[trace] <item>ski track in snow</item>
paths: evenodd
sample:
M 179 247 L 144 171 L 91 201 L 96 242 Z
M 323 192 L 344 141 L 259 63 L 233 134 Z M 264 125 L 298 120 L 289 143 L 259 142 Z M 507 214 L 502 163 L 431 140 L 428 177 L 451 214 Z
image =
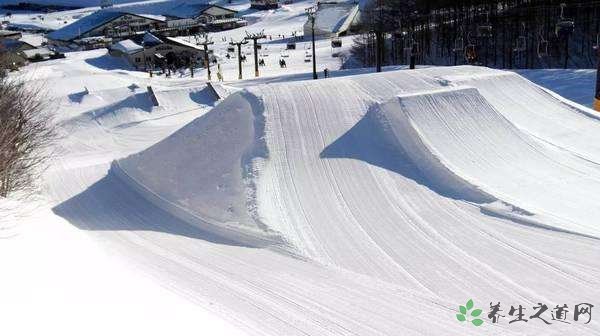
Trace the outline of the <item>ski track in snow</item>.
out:
M 513 73 L 474 67 L 431 68 L 360 75 L 339 72 L 342 77 L 316 81 L 300 81 L 310 75 L 299 73 L 229 84 L 243 90 L 218 103 L 195 79 L 149 79 L 138 72 L 96 68 L 89 58 L 104 60 L 103 51 L 72 53 L 66 61 L 51 61 L 37 67 L 31 76 L 33 82 L 46 78 L 57 116 L 61 137 L 54 162 L 44 176 L 45 217 L 56 227 L 71 225 L 84 231 L 125 265 L 226 323 L 229 328 L 215 330 L 213 334 L 284 335 L 450 335 L 473 333 L 474 327 L 455 321 L 456 308 L 471 297 L 485 312 L 490 301 L 502 302 L 505 313 L 513 305 L 598 303 L 600 298 L 600 228 L 597 223 L 600 173 L 599 122 L 590 111 L 561 99 Z M 600 331 L 598 323 L 547 326 L 537 322 L 510 326 L 505 318 L 500 325 L 485 324 L 475 332 L 486 335 L 594 335 Z M 280 27 L 302 20 L 268 12 L 255 27 Z M 161 106 L 152 107 L 145 87 L 152 85 Z M 285 9 L 300 13 L 302 4 Z

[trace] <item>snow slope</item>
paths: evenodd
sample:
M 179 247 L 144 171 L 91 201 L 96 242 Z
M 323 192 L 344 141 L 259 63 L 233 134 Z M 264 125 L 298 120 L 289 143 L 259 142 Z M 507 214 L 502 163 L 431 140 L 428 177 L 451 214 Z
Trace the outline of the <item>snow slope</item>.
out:
M 12 335 L 40 333 L 82 334 L 117 334 L 125 332 L 145 334 L 354 335 L 594 335 L 600 331 L 597 323 L 547 326 L 540 321 L 508 325 L 508 315 L 497 326 L 487 323 L 477 328 L 456 322 L 456 308 L 471 297 L 486 312 L 488 303 L 501 301 L 505 316 L 511 305 L 570 304 L 600 301 L 600 246 L 593 221 L 597 214 L 596 198 L 598 154 L 596 147 L 597 122 L 590 110 L 576 106 L 516 75 L 475 67 L 436 68 L 357 75 L 371 70 L 331 72 L 336 78 L 308 82 L 310 66 L 302 61 L 307 41 L 290 53 L 288 70 L 275 65 L 289 33 L 300 29 L 305 19 L 302 15 L 308 2 L 299 2 L 274 11 L 247 12 L 251 27 L 215 34 L 215 53 L 221 55 L 228 42 L 218 38 L 245 36 L 244 30 L 265 29 L 274 39 L 263 44 L 269 54 L 262 78 L 235 82 L 237 61 L 220 59 L 231 95 L 219 104 L 204 85 L 205 72 L 176 74 L 170 79 L 134 71 L 101 50 L 68 54 L 66 59 L 33 64 L 21 75 L 32 86 L 47 88 L 61 132 L 54 159 L 43 177 L 40 208 L 5 227 L 1 225 L 0 254 L 20 257 L 1 262 L 0 310 L 9 323 L 0 324 L 0 331 Z M 327 39 L 316 42 L 319 64 L 336 70 Z M 151 85 L 160 106 L 153 106 L 147 87 Z M 252 61 L 244 65 L 244 77 L 252 73 Z
M 263 266 L 273 275 L 288 274 L 300 258 L 317 269 L 338 272 L 343 278 L 308 280 L 321 272 L 294 274 L 308 293 L 337 283 L 354 293 L 351 277 L 381 284 L 370 295 L 370 300 L 392 300 L 395 309 L 409 309 L 409 304 L 389 296 L 386 286 L 398 286 L 402 294 L 443 305 L 471 295 L 483 303 L 487 300 L 562 302 L 581 297 L 600 298 L 598 283 L 600 247 L 597 242 L 598 228 L 593 224 L 596 208 L 591 190 L 598 190 L 596 164 L 525 133 L 501 114 L 502 108 L 489 102 L 476 88 L 451 88 L 445 78 L 486 74 L 490 81 L 505 81 L 505 74 L 479 68 L 461 67 L 448 69 L 429 69 L 255 86 L 230 96 L 220 105 L 170 137 L 140 153 L 119 161 L 102 183 L 130 186 L 141 199 L 125 201 L 132 209 L 147 201 L 179 219 L 189 219 L 182 211 L 197 217 L 192 223 L 201 229 L 201 237 L 220 246 L 229 258 L 246 260 L 243 249 L 257 245 L 239 237 L 250 225 L 265 238 L 275 233 L 288 244 L 283 245 L 278 241 L 254 252 L 258 278 Z M 411 334 L 454 334 L 461 326 L 426 304 L 415 311 L 435 310 L 432 315 L 440 324 L 422 325 L 414 320 L 418 314 L 372 323 L 388 314 L 369 301 L 361 302 L 359 310 L 347 311 L 335 300 L 348 298 L 349 292 L 331 301 L 321 294 L 310 295 L 310 301 L 278 300 L 273 298 L 289 291 L 290 283 L 261 281 L 260 289 L 270 293 L 259 294 L 264 315 L 238 305 L 224 302 L 241 320 L 250 321 L 289 310 L 289 305 L 324 305 L 323 311 L 314 316 L 359 334 L 393 334 L 402 329 Z M 113 209 L 112 201 L 95 198 L 96 191 L 88 191 L 60 205 L 56 211 L 77 225 L 92 222 L 95 231 L 114 221 L 102 214 L 100 222 L 94 213 L 76 216 L 67 214 L 91 198 Z M 324 330 L 295 313 L 291 325 L 272 324 L 289 334 L 303 333 L 338 334 L 340 330 Z M 487 334 L 520 332 L 533 335 L 543 332 L 543 326 L 531 324 L 523 328 L 486 328 Z M 577 334 L 594 334 L 597 326 L 574 326 Z M 259 279 L 236 271 L 230 278 L 253 282 Z M 268 260 L 283 252 L 296 258 L 284 257 L 274 266 Z M 535 85 L 529 84 L 527 93 L 545 95 Z M 195 260 L 189 267 L 204 269 L 205 261 Z M 565 120 L 580 118 L 580 113 L 573 111 Z M 210 254 L 210 259 L 220 265 L 221 256 Z M 164 229 L 161 220 L 144 219 Z M 468 289 L 455 279 L 470 279 Z M 219 293 L 211 293 L 221 302 L 228 301 Z M 122 181 L 122 170 L 133 180 Z M 219 224 L 233 230 L 224 233 Z M 129 221 L 120 217 L 119 225 Z

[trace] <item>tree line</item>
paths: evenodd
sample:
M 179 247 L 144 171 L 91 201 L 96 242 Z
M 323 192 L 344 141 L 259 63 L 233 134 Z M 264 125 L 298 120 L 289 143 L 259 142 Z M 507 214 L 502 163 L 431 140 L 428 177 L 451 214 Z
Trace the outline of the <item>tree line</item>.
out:
M 475 64 L 499 68 L 585 68 L 595 67 L 597 60 L 595 50 L 600 42 L 600 1 L 512 0 L 499 1 L 483 0 L 434 1 L 426 0 L 374 0 L 362 10 L 361 24 L 357 29 L 361 34 L 354 39 L 353 56 L 366 66 L 401 64 L 409 64 L 411 59 L 418 64 L 445 65 Z

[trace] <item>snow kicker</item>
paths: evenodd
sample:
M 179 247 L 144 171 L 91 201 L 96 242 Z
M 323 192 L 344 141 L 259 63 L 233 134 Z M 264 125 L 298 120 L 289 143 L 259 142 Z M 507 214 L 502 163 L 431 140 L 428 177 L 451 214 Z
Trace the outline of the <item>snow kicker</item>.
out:
M 427 75 L 431 70 L 351 77 L 323 82 L 300 82 L 254 87 L 226 99 L 221 105 L 164 141 L 141 153 L 114 164 L 113 170 L 131 184 L 139 184 L 157 204 L 169 204 L 168 208 L 205 229 L 222 230 L 247 237 L 227 237 L 255 244 L 257 237 L 284 245 L 284 241 L 296 242 L 297 248 L 314 257 L 330 254 L 317 251 L 315 232 L 298 230 L 313 226 L 304 221 L 326 223 L 338 221 L 323 213 L 324 218 L 311 218 L 316 210 L 332 213 L 345 193 L 333 182 L 348 174 L 356 174 L 356 168 L 341 160 L 339 170 L 335 170 L 328 159 L 358 159 L 412 179 L 442 196 L 483 205 L 498 201 L 508 204 L 544 227 L 600 238 L 600 231 L 594 221 L 599 215 L 600 170 L 594 164 L 580 158 L 574 144 L 567 147 L 574 152 L 566 151 L 563 143 L 554 144 L 554 134 L 542 141 L 512 123 L 511 118 L 519 125 L 530 121 L 519 114 L 534 114 L 525 102 L 518 104 L 508 90 L 510 86 L 525 96 L 553 107 L 552 112 L 566 114 L 566 121 L 584 118 L 593 125 L 595 121 L 583 111 L 577 111 L 516 75 L 459 66 L 435 77 Z M 299 197 L 321 199 L 314 194 L 326 194 L 323 185 L 331 185 L 330 196 L 317 204 L 311 201 L 307 207 Z M 577 189 L 565 201 L 564 186 Z M 348 217 L 347 205 L 337 213 L 338 218 Z M 338 96 L 351 97 L 342 102 L 331 99 Z M 369 165 L 361 165 L 361 169 L 373 170 Z M 374 180 L 373 185 L 380 185 L 384 180 Z M 520 113 L 509 107 L 520 107 Z M 472 80 L 465 81 L 465 72 Z M 364 189 L 347 192 L 361 193 Z

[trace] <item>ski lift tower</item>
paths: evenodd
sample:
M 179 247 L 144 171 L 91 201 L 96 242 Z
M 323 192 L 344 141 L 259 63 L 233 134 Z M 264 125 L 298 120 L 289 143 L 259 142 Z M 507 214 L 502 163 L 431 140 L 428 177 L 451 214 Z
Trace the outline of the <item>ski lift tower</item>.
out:
M 457 54 L 464 51 L 464 35 L 462 27 L 461 27 L 455 39 L 454 44 L 453 52 L 454 54 L 454 65 L 457 65 Z
M 549 43 L 548 42 L 544 37 L 543 32 L 543 28 L 539 30 L 538 36 L 538 40 L 539 38 L 537 49 L 537 53 L 539 58 L 545 57 L 548 56 L 548 47 Z
M 262 30 L 261 32 L 257 33 L 250 33 L 246 32 L 246 35 L 245 40 L 249 41 L 250 40 L 254 41 L 253 42 L 254 57 L 255 71 L 255 77 L 259 77 L 258 55 L 258 40 L 266 38 L 266 36 Z
M 564 15 L 564 10 L 566 6 L 566 3 L 560 3 L 560 16 L 558 21 L 556 25 L 555 32 L 557 37 L 565 39 L 565 57 L 564 66 L 565 70 L 568 66 L 569 52 L 569 36 L 574 32 L 575 28 L 575 23 L 573 19 L 567 18 Z
M 313 6 L 306 9 L 306 12 L 308 16 L 308 18 L 311 24 L 312 40 L 312 55 L 313 75 L 313 79 L 318 79 L 318 76 L 316 70 L 316 61 L 315 40 L 315 26 L 316 14 L 317 8 Z
M 240 41 L 235 41 L 231 40 L 230 43 L 231 46 L 237 46 L 238 56 L 238 62 L 239 72 L 238 79 L 242 80 L 242 59 L 241 46 L 247 44 L 249 40 L 243 39 Z
M 101 0 L 100 5 L 100 6 L 102 9 L 106 8 L 113 7 L 113 1 L 111 0 Z
M 596 91 L 595 94 L 594 104 L 593 106 L 596 111 L 600 112 L 600 44 L 599 46 L 600 32 L 597 36 L 597 41 L 595 46 L 595 50 L 597 55 L 598 60 L 597 71 Z
M 203 34 L 193 36 L 196 40 L 196 44 L 204 46 L 204 59 L 205 65 L 207 69 L 207 80 L 210 81 L 211 79 L 210 61 L 209 56 L 209 51 L 208 46 L 214 44 L 214 43 L 207 33 L 203 33 Z

